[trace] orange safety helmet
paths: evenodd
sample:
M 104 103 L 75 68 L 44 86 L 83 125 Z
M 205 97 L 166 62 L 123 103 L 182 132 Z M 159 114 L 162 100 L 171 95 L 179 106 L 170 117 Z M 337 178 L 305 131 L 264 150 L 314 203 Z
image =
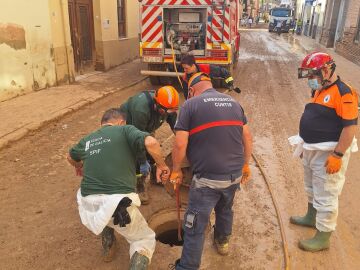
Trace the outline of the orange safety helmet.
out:
M 171 109 L 178 109 L 179 103 L 179 95 L 176 89 L 172 86 L 168 85 L 169 86 L 164 86 L 160 88 L 155 92 L 155 96 L 154 98 L 157 104 L 158 105 L 162 108 L 166 110 Z
M 202 72 L 198 72 L 194 74 L 190 77 L 190 78 L 188 82 L 188 86 L 189 88 L 194 86 L 196 84 L 202 81 L 211 81 L 211 79 L 207 73 Z
M 334 61 L 333 59 L 329 54 L 321 52 L 314 52 L 312 53 L 307 55 L 303 60 L 301 66 L 298 70 L 298 78 L 307 78 L 311 76 L 318 76 L 322 78 L 320 79 L 324 79 L 322 77 L 321 69 L 328 67 L 331 67 L 332 71 L 331 77 L 334 71 L 336 66 Z

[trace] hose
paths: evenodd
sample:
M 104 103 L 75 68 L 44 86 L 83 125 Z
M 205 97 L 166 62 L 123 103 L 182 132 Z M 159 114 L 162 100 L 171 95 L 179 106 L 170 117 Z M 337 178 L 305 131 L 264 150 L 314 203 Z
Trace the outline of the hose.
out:
M 177 68 L 176 63 L 175 54 L 173 46 L 173 37 L 170 37 L 170 41 L 171 41 L 170 43 L 172 52 L 172 56 L 175 72 L 177 73 L 177 77 L 182 89 L 183 91 L 184 89 L 181 78 L 180 77 L 178 74 L 179 74 Z
M 268 179 L 267 175 L 266 175 L 262 166 L 256 156 L 252 152 L 252 157 L 254 160 L 261 173 L 268 188 L 274 205 L 277 216 L 278 221 L 282 240 L 284 256 L 285 268 L 285 270 L 290 270 L 290 258 L 289 254 L 287 241 L 284 227 L 281 214 L 271 186 L 270 182 Z M 223 93 L 227 93 L 230 91 L 228 90 L 227 90 Z
M 174 187 L 176 195 L 176 202 L 177 210 L 178 228 L 178 241 L 182 241 L 181 230 L 182 225 L 181 222 L 181 205 L 180 188 L 180 184 L 175 184 Z
M 277 217 L 279 223 L 280 231 L 282 239 L 284 255 L 285 266 L 285 270 L 289 270 L 290 268 L 290 258 L 288 250 L 288 246 L 284 228 L 280 211 L 276 200 L 274 194 L 267 176 L 266 175 L 261 165 L 256 156 L 252 153 L 252 158 L 253 158 L 263 177 L 271 195 L 272 200 L 276 211 Z

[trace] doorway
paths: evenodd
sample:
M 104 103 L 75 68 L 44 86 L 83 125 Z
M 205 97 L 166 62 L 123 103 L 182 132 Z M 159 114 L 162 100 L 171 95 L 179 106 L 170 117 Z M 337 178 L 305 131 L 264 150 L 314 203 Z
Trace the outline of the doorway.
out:
M 94 32 L 93 11 L 92 0 L 68 0 L 69 18 L 70 23 L 71 39 L 72 44 L 74 53 L 74 57 L 75 69 L 78 74 L 82 74 L 94 71 L 95 69 L 95 49 Z
M 346 17 L 344 13 L 345 13 L 345 7 L 346 1 L 344 0 L 342 0 L 340 6 L 338 13 L 338 17 L 337 22 L 335 34 L 335 44 L 336 46 L 336 42 L 340 41 L 343 35 L 344 30 L 345 22 Z

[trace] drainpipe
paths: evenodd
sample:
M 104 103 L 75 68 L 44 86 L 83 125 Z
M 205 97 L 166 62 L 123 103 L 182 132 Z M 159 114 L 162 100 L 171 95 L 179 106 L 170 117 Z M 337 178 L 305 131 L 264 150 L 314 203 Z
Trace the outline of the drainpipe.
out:
M 62 21 L 64 42 L 66 54 L 66 61 L 68 73 L 68 82 L 71 83 L 71 76 L 69 62 L 70 64 L 69 57 L 69 53 L 67 47 L 68 42 L 67 35 L 65 29 L 65 18 L 66 18 L 64 14 L 65 12 L 64 6 L 66 5 L 66 9 L 68 7 L 67 2 L 68 4 L 67 0 L 61 0 L 61 17 Z

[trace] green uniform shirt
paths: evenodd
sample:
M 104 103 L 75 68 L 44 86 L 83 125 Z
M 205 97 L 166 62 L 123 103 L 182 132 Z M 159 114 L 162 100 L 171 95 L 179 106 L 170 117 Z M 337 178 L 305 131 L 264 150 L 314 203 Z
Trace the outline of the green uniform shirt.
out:
M 73 160 L 78 161 L 82 160 L 84 164 L 83 171 L 83 179 L 81 183 L 81 192 L 82 196 L 94 194 L 125 194 L 135 192 L 136 180 L 136 160 L 144 161 L 145 155 L 145 137 L 150 134 L 143 132 L 130 125 L 125 126 L 104 126 L 80 140 L 79 143 L 70 149 L 70 155 Z
M 127 114 L 127 118 L 126 120 L 128 125 L 133 125 L 140 130 L 152 133 L 161 126 L 164 121 L 167 121 L 172 129 L 175 124 L 177 115 L 176 113 L 166 114 L 162 115 L 153 109 L 154 105 L 153 98 L 155 94 L 154 91 L 149 91 L 151 98 L 151 103 L 149 106 L 149 102 L 144 91 L 134 96 L 129 98 L 128 101 L 121 105 L 120 110 Z

